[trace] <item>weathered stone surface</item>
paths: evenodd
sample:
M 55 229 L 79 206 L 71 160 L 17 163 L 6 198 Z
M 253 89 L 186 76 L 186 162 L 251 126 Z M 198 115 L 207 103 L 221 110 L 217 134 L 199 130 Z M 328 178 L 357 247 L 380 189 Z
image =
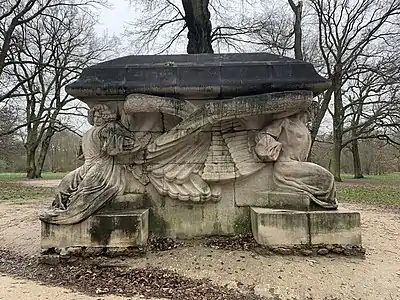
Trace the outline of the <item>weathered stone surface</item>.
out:
M 319 166 L 306 161 L 310 143 L 310 135 L 306 125 L 313 113 L 312 97 L 328 88 L 329 82 L 318 75 L 310 63 L 264 53 L 252 54 L 217 54 L 158 56 L 127 56 L 84 69 L 78 81 L 68 86 L 67 91 L 89 105 L 89 122 L 94 126 L 82 136 L 82 156 L 84 165 L 70 173 L 62 180 L 50 210 L 41 215 L 43 247 L 105 247 L 111 256 L 117 255 L 122 248 L 144 245 L 149 229 L 157 236 L 185 238 L 212 235 L 229 235 L 248 232 L 251 227 L 250 206 L 286 209 L 281 211 L 271 210 L 267 213 L 253 209 L 253 230 L 258 239 L 269 245 L 287 245 L 310 243 L 309 212 L 314 204 L 324 208 L 337 208 L 333 175 Z M 150 210 L 139 214 L 131 212 L 145 208 Z
M 141 209 L 146 206 L 145 205 L 145 198 L 143 194 L 128 194 L 124 195 L 118 196 L 116 198 L 108 202 L 101 210 L 103 212 L 130 211 L 133 210 Z
M 327 245 L 308 245 L 305 244 L 301 245 L 284 245 L 279 246 L 263 245 L 262 248 L 257 250 L 258 253 L 262 253 L 268 255 L 272 254 L 289 255 L 312 256 L 334 255 L 338 255 L 351 256 L 356 257 L 365 258 L 365 249 L 361 246 L 337 245 L 332 250 L 328 249 Z
M 308 194 L 314 203 L 325 209 L 336 209 L 338 205 L 333 174 L 324 168 L 316 164 L 307 161 L 307 157 L 311 147 L 311 135 L 309 130 L 307 124 L 311 119 L 316 107 L 314 102 L 307 110 L 302 110 L 297 114 L 277 119 L 263 128 L 257 135 L 256 140 L 257 141 L 254 150 L 260 160 L 266 163 L 273 162 L 274 166 L 273 178 L 277 190 L 290 191 L 295 191 Z
M 317 253 L 317 254 L 321 255 L 325 255 L 329 253 L 329 250 L 325 248 L 322 248 L 318 250 Z
M 301 253 L 305 256 L 311 256 L 313 253 L 313 251 L 308 249 L 305 249 L 301 250 Z
M 47 254 L 45 255 L 43 255 L 39 256 L 39 263 L 50 265 L 56 265 L 60 263 L 60 256 L 56 254 L 49 255 Z
M 362 244 L 361 237 L 361 227 L 360 212 L 350 211 L 342 209 L 335 211 L 314 211 L 309 213 L 310 223 L 310 236 L 312 244 L 329 244 L 352 245 L 354 246 Z
M 311 206 L 311 202 L 310 197 L 303 193 L 278 192 L 274 191 L 262 191 L 258 192 L 254 192 L 252 197 L 244 197 L 236 198 L 236 204 L 239 206 L 244 206 L 261 207 L 274 209 L 278 209 L 297 210 L 306 211 L 310 210 Z
M 149 226 L 148 223 L 149 213 L 147 208 L 142 210 L 128 211 L 121 213 L 99 213 L 92 216 L 80 223 L 72 225 L 59 225 L 42 222 L 41 227 L 41 248 L 44 249 L 55 247 L 65 248 L 72 247 L 128 247 L 141 246 L 147 243 Z M 65 253 L 68 254 L 67 248 Z
M 234 202 L 233 183 L 228 183 L 221 186 L 221 192 L 223 196 L 220 201 L 208 203 L 198 203 L 177 201 L 168 197 L 162 197 L 153 189 L 149 188 L 149 196 L 151 200 L 150 229 L 155 235 L 176 238 L 186 238 L 217 235 L 232 235 L 242 228 L 236 228 L 236 225 L 243 227 L 250 227 L 250 217 L 248 208 L 240 208 L 236 207 Z
M 361 239 L 360 216 L 358 212 L 342 210 L 334 211 L 298 211 L 258 208 L 251 207 L 251 218 L 253 235 L 258 243 L 264 245 L 273 245 L 278 246 L 306 244 L 310 246 L 315 246 L 319 247 L 317 251 L 319 255 L 324 255 L 330 252 L 337 253 L 347 252 L 351 253 L 355 252 L 360 253 L 357 247 L 361 247 Z
M 278 210 L 262 208 L 257 208 L 251 207 L 251 214 L 252 230 L 255 240 L 262 245 L 286 245 L 309 244 L 309 231 L 307 213 L 299 211 Z
M 204 54 L 184 55 L 128 56 L 116 59 L 86 68 L 82 73 L 79 80 L 67 86 L 66 90 L 70 94 L 80 99 L 91 97 L 103 98 L 109 100 L 113 98 L 122 100 L 129 94 L 138 93 L 154 95 L 170 95 L 175 98 L 186 99 L 215 99 L 228 98 L 243 95 L 295 90 L 310 90 L 317 94 L 329 87 L 329 81 L 319 76 L 311 64 L 306 62 L 266 53 L 239 54 Z

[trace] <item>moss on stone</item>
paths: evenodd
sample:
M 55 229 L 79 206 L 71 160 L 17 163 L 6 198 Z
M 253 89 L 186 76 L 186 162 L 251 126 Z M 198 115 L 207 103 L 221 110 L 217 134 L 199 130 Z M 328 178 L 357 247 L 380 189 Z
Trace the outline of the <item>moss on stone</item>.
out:
M 150 209 L 150 218 L 149 222 L 150 232 L 156 235 L 161 236 L 165 236 L 168 227 L 168 223 L 153 210 L 155 209 Z
M 246 208 L 241 215 L 240 215 L 235 219 L 234 224 L 234 230 L 236 234 L 248 234 L 252 232 L 251 229 L 251 223 L 250 210 L 247 208 Z

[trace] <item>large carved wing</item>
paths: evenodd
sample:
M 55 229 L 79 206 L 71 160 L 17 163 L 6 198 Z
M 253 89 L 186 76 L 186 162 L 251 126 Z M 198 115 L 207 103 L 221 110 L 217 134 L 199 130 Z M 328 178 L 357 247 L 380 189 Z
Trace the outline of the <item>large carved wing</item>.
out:
M 212 133 L 212 139 L 202 177 L 205 181 L 214 182 L 238 179 L 253 174 L 265 166 L 257 157 L 254 152 L 255 141 L 253 131 L 247 130 L 245 128 L 239 119 L 231 120 L 219 122 L 218 126 L 214 126 Z
M 202 202 L 212 200 L 218 200 L 219 196 L 219 192 L 211 190 L 210 186 L 201 177 L 211 140 L 211 133 L 203 132 L 199 132 L 178 140 L 165 144 L 160 144 L 157 140 L 148 147 L 148 162 L 147 173 L 150 181 L 158 191 L 163 195 L 167 195 L 174 199 L 186 201 Z
M 146 173 L 149 180 L 160 194 L 185 201 L 191 201 L 200 202 L 220 199 L 220 193 L 213 183 L 228 181 L 248 176 L 261 169 L 264 165 L 254 154 L 255 139 L 253 131 L 245 129 L 240 119 L 251 116 L 267 114 L 271 115 L 292 109 L 297 110 L 309 106 L 309 92 L 302 93 L 296 93 L 291 97 L 286 94 L 267 95 L 259 95 L 209 102 L 197 108 L 185 104 L 185 113 L 181 115 L 183 120 L 169 131 L 156 138 L 147 146 L 146 157 Z M 158 103 L 163 105 L 158 110 L 163 110 L 167 113 L 172 113 L 174 108 L 182 111 L 175 101 L 183 101 L 170 99 L 166 103 L 159 99 Z M 293 97 L 299 98 L 295 102 Z

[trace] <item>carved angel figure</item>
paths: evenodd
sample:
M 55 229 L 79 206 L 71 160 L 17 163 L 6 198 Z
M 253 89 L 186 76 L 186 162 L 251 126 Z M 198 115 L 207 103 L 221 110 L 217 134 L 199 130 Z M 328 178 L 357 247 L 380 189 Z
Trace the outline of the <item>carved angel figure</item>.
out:
M 306 125 L 311 115 L 310 108 L 292 116 L 275 120 L 258 133 L 255 151 L 259 158 L 265 162 L 274 162 L 274 182 L 279 189 L 300 191 L 306 193 L 318 205 L 326 209 L 336 209 L 338 205 L 336 198 L 336 193 L 333 175 L 326 169 L 314 163 L 306 162 L 307 156 L 311 147 L 311 135 Z
M 108 106 L 100 104 L 93 107 L 89 112 L 88 120 L 93 127 L 82 136 L 82 152 L 84 160 L 84 164 L 80 167 L 65 176 L 58 187 L 56 197 L 50 210 L 42 214 L 40 218 L 47 223 L 64 224 L 72 224 L 77 223 L 87 218 L 101 207 L 104 203 L 118 195 L 122 194 L 125 188 L 125 166 L 116 163 L 116 156 L 119 154 L 138 151 L 141 147 L 132 134 L 116 121 L 116 114 L 111 112 Z

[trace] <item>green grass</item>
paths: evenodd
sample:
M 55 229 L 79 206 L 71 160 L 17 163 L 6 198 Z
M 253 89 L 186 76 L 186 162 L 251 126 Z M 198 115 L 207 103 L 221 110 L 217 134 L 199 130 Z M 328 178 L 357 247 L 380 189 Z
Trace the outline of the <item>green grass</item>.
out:
M 50 198 L 54 196 L 55 189 L 48 187 L 41 187 L 25 186 L 11 182 L 0 182 L 0 201 L 16 201 L 37 200 L 41 199 Z
M 362 203 L 382 205 L 380 204 L 400 206 L 400 173 L 391 173 L 393 174 L 375 175 L 366 176 L 364 179 L 351 179 L 351 175 L 343 176 L 345 182 L 337 184 L 338 200 L 341 202 Z
M 359 203 L 376 204 L 396 205 L 400 205 L 400 186 L 388 186 L 373 185 L 369 186 L 337 186 L 338 200 L 341 202 Z
M 18 201 L 37 200 L 54 197 L 55 189 L 51 187 L 46 187 L 30 186 L 17 181 L 30 181 L 26 177 L 26 173 L 0 173 L 0 201 Z M 65 176 L 65 173 L 58 173 L 46 172 L 42 174 L 42 180 L 51 179 L 60 179 Z
M 356 179 L 352 178 L 355 176 L 352 174 L 342 174 L 342 179 L 346 180 L 350 179 L 357 180 L 398 180 L 400 181 L 400 172 L 397 172 L 393 173 L 378 175 L 364 175 L 365 178 L 361 179 Z
M 0 173 L 0 181 L 5 181 L 24 180 L 30 180 L 26 178 L 26 173 Z M 57 173 L 49 172 L 45 172 L 43 173 L 42 174 L 42 179 L 59 179 L 63 178 L 66 174 L 67 173 Z

